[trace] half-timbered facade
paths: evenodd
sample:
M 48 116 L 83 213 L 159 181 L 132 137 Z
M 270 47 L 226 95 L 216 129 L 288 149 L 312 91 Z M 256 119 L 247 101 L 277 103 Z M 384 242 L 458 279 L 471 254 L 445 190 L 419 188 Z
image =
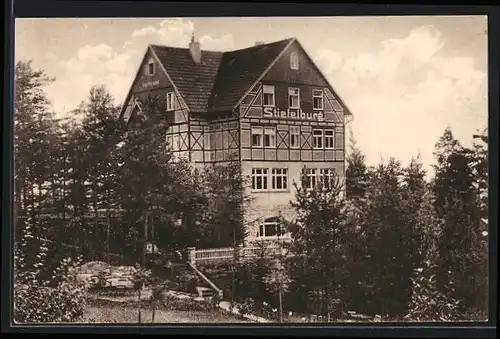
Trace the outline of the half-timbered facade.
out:
M 141 106 L 141 102 L 148 96 L 153 95 L 164 101 L 166 117 L 170 124 L 167 136 L 170 147 L 175 156 L 187 158 L 197 168 L 209 163 L 224 163 L 232 156 L 241 161 L 244 173 L 249 179 L 249 191 L 253 197 L 253 202 L 247 216 L 251 226 L 249 239 L 275 239 L 279 226 L 276 221 L 278 215 L 293 216 L 288 202 L 294 198 L 293 182 L 299 183 L 303 170 L 308 179 L 307 184 L 312 186 L 319 180 L 329 183 L 334 171 L 343 178 L 345 171 L 344 159 L 345 119 L 351 113 L 297 40 L 293 38 L 267 44 L 259 44 L 245 49 L 227 52 L 201 51 L 200 44 L 193 39 L 187 49 L 153 45 L 149 45 L 121 113 L 122 118 L 129 120 Z

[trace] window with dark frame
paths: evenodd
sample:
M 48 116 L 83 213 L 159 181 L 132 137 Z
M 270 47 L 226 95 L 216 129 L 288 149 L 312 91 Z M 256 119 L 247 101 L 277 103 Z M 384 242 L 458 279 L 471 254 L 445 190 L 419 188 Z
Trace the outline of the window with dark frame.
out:
M 264 168 L 256 168 L 252 169 L 252 189 L 255 190 L 267 190 L 268 188 L 267 181 L 268 173 L 268 169 Z
M 300 108 L 300 92 L 299 88 L 289 88 L 288 92 L 289 96 L 289 108 Z
M 323 90 L 314 90 L 312 91 L 313 97 L 313 110 L 323 110 L 324 108 L 324 101 Z
M 265 127 L 264 130 L 264 147 L 276 147 L 276 128 L 274 127 Z
M 316 187 L 316 183 L 317 169 L 315 168 L 308 168 L 304 169 L 304 174 L 305 178 L 303 179 L 305 180 L 304 185 L 306 189 L 314 189 L 315 185 Z
M 290 126 L 290 147 L 293 148 L 299 148 L 300 146 L 300 127 L 298 126 Z
M 332 189 L 334 183 L 335 173 L 334 169 L 330 168 L 323 168 L 325 169 L 320 169 L 320 174 L 319 172 L 320 180 L 321 182 L 324 187 L 328 189 Z
M 259 226 L 259 230 L 257 234 L 258 239 L 259 238 L 271 237 L 275 237 L 281 235 L 282 235 L 282 231 L 280 221 L 276 218 L 268 218 L 260 225 Z
M 315 129 L 314 131 L 313 129 L 313 148 L 316 149 L 322 149 L 323 147 L 323 130 L 319 129 Z
M 267 107 L 274 107 L 275 105 L 275 91 L 274 86 L 268 85 L 263 85 L 263 105 Z
M 326 130 L 324 131 L 325 137 L 324 135 L 325 142 L 324 142 L 326 150 L 327 149 L 333 149 L 334 147 L 334 130 Z
M 262 141 L 263 137 L 263 128 L 260 126 L 252 126 L 252 146 L 255 147 L 262 147 L 263 145 Z
M 271 188 L 274 190 L 287 190 L 288 188 L 287 184 L 288 182 L 288 169 L 284 168 L 273 168 L 271 172 L 271 176 L 272 182 Z
M 155 63 L 152 61 L 151 60 L 148 64 L 147 71 L 147 75 L 151 76 L 155 74 Z

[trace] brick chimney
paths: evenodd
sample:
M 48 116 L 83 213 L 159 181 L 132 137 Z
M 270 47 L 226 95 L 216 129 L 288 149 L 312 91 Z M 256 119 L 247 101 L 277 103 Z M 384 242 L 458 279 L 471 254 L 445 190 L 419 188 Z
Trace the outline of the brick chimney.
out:
M 194 31 L 193 31 L 191 40 L 189 46 L 190 53 L 193 59 L 193 60 L 196 64 L 200 64 L 201 62 L 201 51 L 200 44 L 199 42 L 195 40 Z

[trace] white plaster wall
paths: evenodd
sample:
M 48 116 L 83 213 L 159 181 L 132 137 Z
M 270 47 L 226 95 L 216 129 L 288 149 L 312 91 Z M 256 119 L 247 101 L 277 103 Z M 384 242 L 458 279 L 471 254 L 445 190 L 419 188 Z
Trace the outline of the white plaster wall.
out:
M 288 220 L 292 220 L 296 217 L 296 213 L 290 205 L 290 201 L 294 200 L 296 191 L 293 181 L 300 185 L 300 176 L 303 167 L 310 168 L 334 168 L 338 174 L 344 177 L 344 164 L 341 162 L 312 162 L 304 163 L 300 162 L 260 161 L 247 161 L 242 164 L 243 174 L 251 179 L 252 168 L 268 168 L 270 173 L 272 168 L 288 168 L 288 191 L 252 191 L 251 186 L 251 180 L 249 180 L 250 187 L 247 188 L 248 192 L 253 199 L 247 211 L 246 219 L 249 226 L 248 230 L 249 234 L 248 240 L 251 241 L 255 239 L 261 222 L 267 218 L 281 215 Z M 268 179 L 268 188 L 270 184 L 270 179 Z

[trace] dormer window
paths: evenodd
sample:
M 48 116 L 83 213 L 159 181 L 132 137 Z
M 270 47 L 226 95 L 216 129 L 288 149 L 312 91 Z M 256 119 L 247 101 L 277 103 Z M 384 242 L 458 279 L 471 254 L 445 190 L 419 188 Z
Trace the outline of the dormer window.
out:
M 155 74 L 155 64 L 153 60 L 150 60 L 147 65 L 146 71 L 147 73 L 147 75 L 151 76 Z
M 298 70 L 299 68 L 299 62 L 298 53 L 296 52 L 292 52 L 290 56 L 290 65 L 291 69 Z

